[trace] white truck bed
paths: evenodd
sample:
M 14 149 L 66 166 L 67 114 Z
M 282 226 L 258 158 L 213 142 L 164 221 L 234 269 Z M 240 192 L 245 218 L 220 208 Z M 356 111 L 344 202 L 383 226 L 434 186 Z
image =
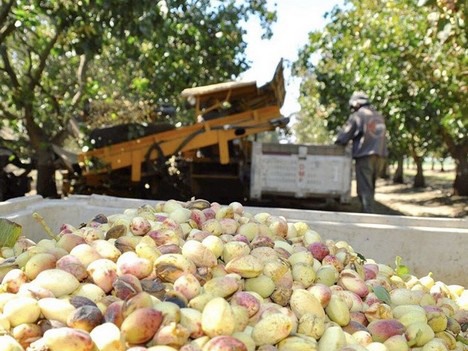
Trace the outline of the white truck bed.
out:
M 298 198 L 312 198 L 335 199 L 342 203 L 349 203 L 351 195 L 352 160 L 350 151 L 340 146 L 332 145 L 273 144 L 254 142 L 252 148 L 252 156 L 250 198 L 254 200 L 260 200 L 265 197 L 272 196 L 280 196 Z

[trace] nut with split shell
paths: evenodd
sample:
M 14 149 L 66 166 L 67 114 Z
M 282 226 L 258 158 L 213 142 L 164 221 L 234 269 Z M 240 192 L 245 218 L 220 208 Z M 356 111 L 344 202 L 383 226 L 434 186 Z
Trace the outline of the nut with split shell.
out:
M 134 252 L 137 244 L 138 244 L 142 237 L 133 235 L 129 234 L 131 235 L 127 235 L 123 236 L 117 238 L 114 242 L 115 247 L 122 253 L 130 251 Z
M 118 224 L 110 227 L 107 231 L 105 235 L 105 239 L 107 240 L 112 239 L 116 239 L 127 234 L 128 230 L 126 225 L 122 224 Z
M 143 290 L 140 280 L 136 276 L 129 274 L 124 274 L 119 276 L 114 280 L 113 284 L 113 295 L 123 300 L 135 295 Z
M 99 325 L 103 323 L 104 319 L 103 315 L 99 308 L 94 306 L 89 305 L 85 305 L 75 309 L 67 318 L 67 326 L 72 328 L 77 329 L 83 330 L 89 332 Z
M 196 274 L 196 268 L 195 264 L 181 254 L 164 254 L 157 258 L 155 262 L 154 267 L 157 277 L 164 282 L 174 283 L 176 279 L 183 275 L 187 273 Z
M 210 249 L 200 242 L 195 240 L 187 240 L 182 247 L 182 255 L 190 260 L 198 267 L 214 267 L 217 263 L 217 258 L 213 252 Z
M 264 270 L 264 263 L 252 255 L 245 255 L 243 256 L 236 257 L 228 261 L 225 268 L 228 273 L 235 273 L 239 274 L 242 278 L 253 278 L 259 276 Z
M 285 287 L 281 286 L 277 286 L 274 291 L 273 291 L 269 297 L 269 299 L 273 302 L 281 306 L 286 306 L 289 304 L 290 298 L 294 289 L 292 288 Z

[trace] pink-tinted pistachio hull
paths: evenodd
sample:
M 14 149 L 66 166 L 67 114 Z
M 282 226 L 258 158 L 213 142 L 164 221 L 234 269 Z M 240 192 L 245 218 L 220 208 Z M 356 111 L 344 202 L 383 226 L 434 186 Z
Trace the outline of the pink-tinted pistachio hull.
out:
M 384 319 L 380 320 L 375 320 L 371 322 L 367 326 L 367 328 L 375 342 L 385 342 L 389 338 L 395 335 L 401 335 L 405 333 L 406 328 L 402 323 L 395 319 Z

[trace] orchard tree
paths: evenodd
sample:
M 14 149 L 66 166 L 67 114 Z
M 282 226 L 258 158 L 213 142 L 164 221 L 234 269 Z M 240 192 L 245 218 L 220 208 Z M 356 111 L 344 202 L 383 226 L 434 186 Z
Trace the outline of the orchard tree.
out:
M 420 0 L 420 4 L 426 6 L 429 12 L 428 20 L 430 25 L 425 37 L 429 45 L 428 52 L 424 59 L 428 71 L 432 73 L 434 85 L 432 104 L 434 105 L 439 122 L 439 134 L 447 148 L 448 152 L 456 161 L 456 177 L 454 185 L 454 193 L 463 196 L 468 196 L 468 88 L 467 84 L 468 74 L 466 68 L 468 64 L 468 30 L 466 26 L 466 20 L 467 2 L 460 0 Z M 446 153 L 440 149 L 435 149 L 439 153 Z
M 463 63 L 466 58 L 466 37 L 459 28 L 450 28 L 459 35 L 448 35 L 450 45 L 440 42 L 441 35 L 433 21 L 438 18 L 430 7 L 419 6 L 414 0 L 375 1 L 371 0 L 351 0 L 346 2 L 344 8 L 335 8 L 329 15 L 330 20 L 324 30 L 311 33 L 309 43 L 303 49 L 295 66 L 295 73 L 305 77 L 301 92 L 303 101 L 313 102 L 308 107 L 316 117 L 320 111 L 327 128 L 334 133 L 344 122 L 349 115 L 348 100 L 354 90 L 363 90 L 368 93 L 374 105 L 386 115 L 389 134 L 390 149 L 396 160 L 408 153 L 418 166 L 414 186 L 424 186 L 422 163 L 426 154 L 431 150 L 438 149 L 443 141 L 457 163 L 457 179 L 454 184 L 455 193 L 467 195 L 467 190 L 462 184 L 468 183 L 467 154 L 467 122 L 462 111 L 467 100 L 464 78 Z M 314 123 L 305 119 L 299 120 L 301 124 Z M 463 16 L 463 11 L 456 16 Z
M 81 0 L 4 0 L 0 6 L 0 113 L 3 125 L 12 128 L 20 134 L 25 134 L 36 161 L 38 194 L 48 197 L 56 196 L 54 155 L 51 146 L 65 133 L 68 119 L 81 111 L 86 102 L 99 100 L 112 101 L 123 97 L 132 101 L 177 102 L 177 96 L 183 88 L 231 79 L 249 67 L 244 54 L 246 44 L 243 39 L 242 22 L 252 15 L 258 15 L 262 21 L 266 36 L 271 35 L 269 24 L 275 20 L 275 13 L 267 10 L 266 0 L 245 1 L 229 0 L 139 0 L 105 0 L 101 1 Z

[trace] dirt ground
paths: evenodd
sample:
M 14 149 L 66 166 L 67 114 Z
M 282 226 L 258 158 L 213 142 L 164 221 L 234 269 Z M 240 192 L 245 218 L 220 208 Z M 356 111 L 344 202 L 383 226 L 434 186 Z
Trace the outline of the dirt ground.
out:
M 468 197 L 452 196 L 452 185 L 455 175 L 454 169 L 443 171 L 437 170 L 425 169 L 424 172 L 426 183 L 426 187 L 422 188 L 413 188 L 412 183 L 414 174 L 414 170 L 405 170 L 405 184 L 394 184 L 391 178 L 387 180 L 383 179 L 378 179 L 376 190 L 376 214 L 428 217 L 468 218 Z M 337 205 L 336 210 L 340 211 L 355 212 L 359 212 L 359 202 L 355 192 L 355 184 L 353 181 L 352 190 L 352 202 L 348 205 Z
M 392 175 L 392 170 L 390 170 L 390 179 L 378 179 L 376 190 L 376 214 L 427 217 L 464 218 L 468 218 L 468 197 L 452 196 L 452 186 L 455 176 L 455 172 L 453 168 L 448 167 L 445 171 L 425 169 L 424 174 L 426 182 L 426 187 L 422 188 L 414 188 L 412 185 L 413 178 L 415 173 L 414 169 L 405 169 L 404 184 L 394 184 L 391 179 Z M 318 210 L 348 212 L 360 212 L 360 204 L 356 194 L 355 182 L 353 180 L 351 188 L 351 202 L 348 204 L 329 203 L 325 204 L 323 202 L 315 203 L 306 206 L 306 208 Z M 60 174 L 57 174 L 58 187 L 61 187 Z M 35 194 L 34 188 L 29 195 Z

